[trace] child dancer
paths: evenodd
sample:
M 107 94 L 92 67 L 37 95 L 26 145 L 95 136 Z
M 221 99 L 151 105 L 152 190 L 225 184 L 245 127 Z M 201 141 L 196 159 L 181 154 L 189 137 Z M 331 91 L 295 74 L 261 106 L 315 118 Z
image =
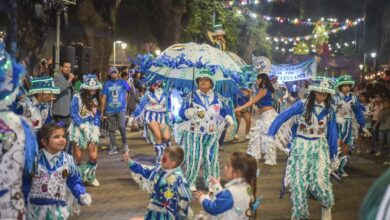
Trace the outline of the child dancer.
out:
M 293 137 L 290 154 L 287 164 L 286 173 L 286 178 L 291 190 L 291 200 L 293 207 L 292 219 L 303 219 L 309 217 L 308 200 L 309 193 L 315 197 L 322 205 L 322 220 L 327 220 L 331 219 L 331 208 L 334 202 L 332 186 L 330 179 L 331 171 L 337 169 L 337 137 L 338 139 L 336 120 L 336 116 L 331 105 L 332 96 L 335 92 L 334 87 L 330 79 L 326 78 L 316 78 L 308 89 L 310 93 L 305 103 L 299 101 L 278 116 L 271 125 L 269 129 L 268 134 L 273 137 L 281 126 L 291 118 L 293 121 L 292 131 Z
M 256 182 L 257 160 L 247 154 L 239 152 L 235 152 L 230 155 L 224 169 L 226 178 L 230 181 L 225 186 L 224 190 L 218 180 L 212 177 L 213 191 L 216 197 L 212 199 L 207 195 L 200 191 L 195 192 L 195 197 L 198 199 L 206 213 L 218 219 L 230 220 L 243 219 L 256 219 L 256 206 L 254 203 L 256 196 Z M 202 219 L 209 219 L 206 217 L 202 216 Z
M 42 76 L 44 77 L 31 78 L 31 87 L 29 91 L 29 96 L 26 97 L 18 104 L 22 107 L 24 116 L 31 121 L 35 132 L 37 132 L 41 128 L 43 124 L 51 123 L 53 120 L 51 110 L 51 106 L 50 102 L 55 99 L 54 94 L 60 94 L 60 88 L 55 86 L 52 77 Z
M 337 122 L 339 134 L 339 146 L 341 147 L 340 166 L 338 170 L 339 174 L 344 177 L 348 176 L 344 169 L 349 159 L 348 152 L 351 148 L 355 147 L 355 129 L 353 125 L 353 121 L 355 118 L 360 127 L 359 129 L 363 134 L 365 136 L 371 136 L 370 132 L 365 128 L 364 108 L 359 102 L 356 96 L 350 93 L 351 87 L 355 84 L 350 75 L 345 75 L 337 78 L 336 86 L 339 91 L 334 98 L 337 114 Z
M 150 194 L 150 200 L 147 211 L 144 217 L 147 220 L 153 220 L 157 219 L 172 220 L 186 219 L 190 212 L 189 203 L 191 199 L 191 194 L 188 188 L 188 185 L 180 167 L 184 158 L 184 151 L 180 148 L 175 146 L 171 146 L 166 148 L 163 154 L 161 162 L 161 166 L 157 166 L 149 168 L 130 159 L 128 153 L 123 154 L 124 161 L 128 164 L 130 169 L 133 173 L 132 175 L 135 181 L 141 184 Z
M 169 146 L 170 136 L 170 128 L 168 124 L 168 115 L 170 107 L 170 99 L 168 94 L 164 92 L 162 87 L 163 85 L 162 81 L 154 83 L 149 90 L 143 97 L 140 103 L 130 118 L 128 125 L 132 124 L 134 117 L 139 117 L 143 111 L 143 119 L 145 123 L 152 132 L 153 133 L 152 142 L 154 142 L 154 145 L 157 156 L 156 163 L 159 163 L 165 148 Z M 149 139 L 148 130 L 145 125 L 146 134 L 146 138 Z
M 100 110 L 100 96 L 99 89 L 101 89 L 101 84 L 98 80 L 96 75 L 90 74 L 83 76 L 83 82 L 80 87 L 82 93 L 74 95 L 71 105 L 71 123 L 69 129 L 69 140 L 73 142 L 73 154 L 77 164 L 79 167 L 83 182 L 87 182 L 93 186 L 99 186 L 100 184 L 96 178 L 97 158 L 98 151 L 97 150 L 97 146 L 99 142 L 100 130 Z M 81 164 L 82 156 L 84 150 L 88 150 L 89 161 L 85 164 Z
M 90 195 L 86 193 L 85 187 L 83 186 L 80 175 L 71 155 L 63 151 L 66 145 L 65 132 L 63 128 L 54 123 L 44 125 L 38 132 L 38 139 L 40 150 L 37 159 L 33 176 L 25 178 L 26 186 L 25 191 L 25 195 L 27 203 L 27 219 L 66 219 L 75 212 L 79 212 L 79 204 L 84 205 L 90 205 L 92 201 Z
M 27 119 L 18 115 L 11 111 L 10 107 L 16 99 L 21 85 L 21 77 L 25 74 L 25 70 L 21 65 L 16 63 L 5 50 L 5 46 L 0 42 L 0 219 L 25 219 L 26 212 L 25 207 L 25 202 L 23 197 L 22 184 L 23 184 L 22 177 L 31 175 L 32 169 L 37 148 L 35 136 L 33 131 Z

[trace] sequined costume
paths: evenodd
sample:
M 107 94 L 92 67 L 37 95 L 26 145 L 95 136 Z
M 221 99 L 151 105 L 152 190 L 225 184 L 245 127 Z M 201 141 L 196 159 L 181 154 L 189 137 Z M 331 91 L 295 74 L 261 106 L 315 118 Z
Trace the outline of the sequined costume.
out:
M 80 175 L 71 155 L 61 151 L 53 155 L 42 149 L 39 153 L 33 176 L 25 178 L 26 185 L 24 188 L 25 195 L 27 198 L 27 219 L 67 219 L 74 213 L 78 213 L 81 196 L 86 194 L 86 190 L 81 181 Z
M 162 220 L 171 220 L 186 219 L 190 211 L 189 204 L 191 200 L 191 194 L 189 190 L 188 185 L 183 175 L 181 168 L 179 167 L 169 170 L 165 170 L 158 166 L 148 167 L 130 160 L 129 163 L 129 168 L 132 172 L 132 176 L 135 181 L 139 183 L 144 190 L 150 193 L 150 199 L 147 211 L 144 218 L 148 220 L 153 220 L 157 219 Z
M 184 151 L 185 155 L 185 160 L 184 165 L 186 169 L 186 178 L 191 186 L 195 186 L 201 165 L 203 165 L 203 169 L 204 181 L 207 187 L 209 184 L 209 177 L 212 176 L 217 178 L 220 176 L 219 159 L 219 138 L 221 134 L 221 128 L 223 128 L 225 119 L 230 117 L 232 122 L 232 110 L 230 106 L 228 106 L 221 96 L 211 90 L 206 94 L 197 89 L 193 96 L 193 100 L 191 95 L 186 98 L 179 112 L 180 117 L 189 124 L 186 131 L 183 132 L 183 136 L 180 144 Z M 188 109 L 193 109 L 197 112 L 191 116 L 185 111 Z
M 23 115 L 30 121 L 33 126 L 34 131 L 37 132 L 42 126 L 42 125 L 53 122 L 53 120 L 51 110 L 51 105 L 48 103 L 39 103 L 35 97 L 33 96 L 27 96 L 23 98 L 23 100 L 18 104 L 22 107 L 23 111 Z

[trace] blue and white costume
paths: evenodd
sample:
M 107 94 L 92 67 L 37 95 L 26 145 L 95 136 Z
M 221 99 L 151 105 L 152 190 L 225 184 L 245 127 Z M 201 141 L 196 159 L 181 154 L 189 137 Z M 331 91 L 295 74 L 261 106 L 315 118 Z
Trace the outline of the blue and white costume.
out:
M 296 219 L 309 218 L 308 199 L 308 194 L 313 195 L 330 214 L 330 209 L 334 203 L 332 185 L 330 181 L 331 167 L 331 162 L 337 160 L 337 141 L 338 137 L 335 113 L 332 108 L 326 108 L 324 103 L 315 103 L 312 114 L 310 123 L 307 123 L 304 115 L 307 108 L 306 104 L 300 101 L 296 103 L 277 117 L 269 128 L 268 134 L 273 137 L 278 131 L 283 124 L 291 119 L 293 123 L 292 129 L 293 139 L 291 145 L 291 149 L 287 164 L 286 171 L 285 184 L 291 188 L 291 200 L 293 207 L 292 218 Z M 312 91 L 328 92 L 332 94 L 330 89 L 323 91 L 321 87 L 330 87 L 327 82 L 316 87 Z
M 75 94 L 73 97 L 70 108 L 71 112 L 71 123 L 68 130 L 69 132 L 69 140 L 76 143 L 81 149 L 86 150 L 88 143 L 94 143 L 99 144 L 100 128 L 100 112 L 97 107 L 99 105 L 95 97 L 92 101 L 97 106 L 91 109 L 93 110 L 88 110 L 86 106 L 83 103 L 80 94 Z
M 79 213 L 79 204 L 83 204 L 84 197 L 89 197 L 82 183 L 80 175 L 71 155 L 61 151 L 53 155 L 48 152 L 44 149 L 42 149 L 39 154 L 37 159 L 37 163 L 32 177 L 28 176 L 23 180 L 27 183 L 24 188 L 25 196 L 27 199 L 27 219 L 66 219 L 74 213 Z
M 168 125 L 168 121 L 169 123 L 168 113 L 170 110 L 170 97 L 168 93 L 164 92 L 161 88 L 157 88 L 154 92 L 146 92 L 140 102 L 135 111 L 133 112 L 132 117 L 137 118 L 142 118 L 145 124 L 144 128 L 145 128 L 144 132 L 146 139 L 151 141 L 154 145 L 157 156 L 156 161 L 158 163 L 160 162 L 164 149 L 170 144 L 168 143 L 156 144 L 152 135 L 148 128 L 148 124 L 154 121 L 161 125 Z M 169 125 L 162 129 L 170 129 Z
M 34 132 L 36 132 L 45 124 L 47 124 L 53 122 L 53 120 L 51 112 L 51 105 L 48 103 L 39 103 L 35 97 L 33 96 L 25 96 L 19 103 L 23 110 L 23 114 L 30 122 L 33 126 Z
M 179 112 L 180 117 L 188 124 L 187 129 L 183 132 L 183 136 L 180 144 L 184 151 L 185 155 L 186 178 L 191 186 L 195 186 L 201 165 L 203 165 L 203 173 L 206 186 L 209 186 L 209 177 L 212 176 L 218 178 L 220 175 L 219 160 L 219 138 L 221 134 L 221 128 L 224 128 L 225 119 L 230 122 L 229 124 L 233 123 L 232 114 L 232 108 L 228 106 L 221 96 L 211 90 L 206 94 L 197 89 L 192 96 L 188 95 Z
M 55 87 L 54 82 L 52 77 L 45 76 L 41 77 L 31 78 L 31 87 L 28 93 L 30 95 L 25 97 L 19 102 L 19 106 L 23 108 L 23 115 L 30 120 L 34 128 L 35 133 L 45 124 L 53 122 L 52 114 L 51 109 L 51 103 L 47 102 L 47 103 L 43 102 L 41 103 L 37 100 L 36 95 L 43 94 L 51 94 L 55 95 L 60 93 L 60 87 Z
M 208 215 L 210 215 L 210 219 L 238 220 L 242 220 L 249 219 L 245 214 L 249 207 L 250 202 L 253 198 L 252 190 L 249 184 L 242 178 L 237 178 L 230 181 L 225 185 L 225 189 L 219 184 L 213 185 L 213 191 L 215 195 L 212 199 L 209 195 L 204 195 L 200 198 L 200 202 L 203 208 Z
M 6 52 L 3 44 L 0 43 L 0 219 L 25 219 L 26 214 L 24 197 L 22 187 L 23 184 L 22 177 L 31 175 L 31 173 L 37 148 L 36 139 L 32 128 L 27 119 L 14 113 L 10 107 L 15 100 L 19 90 L 21 79 L 25 72 L 24 68 L 13 60 Z
M 144 217 L 147 220 L 161 219 L 164 220 L 173 220 L 186 219 L 190 211 L 189 204 L 191 200 L 191 194 L 189 190 L 188 185 L 184 177 L 180 166 L 171 170 L 165 170 L 158 166 L 150 167 L 144 166 L 136 162 L 129 160 L 129 167 L 132 172 L 132 178 L 142 186 L 150 195 L 150 201 L 148 206 L 148 210 Z

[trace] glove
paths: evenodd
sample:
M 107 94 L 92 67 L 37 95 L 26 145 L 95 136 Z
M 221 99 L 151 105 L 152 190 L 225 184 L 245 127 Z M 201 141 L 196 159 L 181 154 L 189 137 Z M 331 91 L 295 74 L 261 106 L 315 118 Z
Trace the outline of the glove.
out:
M 186 109 L 184 113 L 187 118 L 190 119 L 191 119 L 197 114 L 196 109 L 192 108 L 187 108 L 189 109 Z
M 362 136 L 364 137 L 368 137 L 367 138 L 372 136 L 371 132 L 366 128 L 363 128 L 361 134 L 362 132 Z
M 337 157 L 331 161 L 331 170 L 333 171 L 337 171 L 339 167 L 340 163 L 339 159 Z
M 225 119 L 229 125 L 229 127 L 233 125 L 234 125 L 234 121 L 232 117 L 228 115 L 228 116 L 225 117 Z
M 128 121 L 127 126 L 130 127 L 132 126 L 134 119 L 134 118 L 135 117 L 131 116 Z
M 86 193 L 87 194 L 82 194 L 80 197 L 80 203 L 83 205 L 90 206 L 92 202 L 92 199 L 90 195 Z

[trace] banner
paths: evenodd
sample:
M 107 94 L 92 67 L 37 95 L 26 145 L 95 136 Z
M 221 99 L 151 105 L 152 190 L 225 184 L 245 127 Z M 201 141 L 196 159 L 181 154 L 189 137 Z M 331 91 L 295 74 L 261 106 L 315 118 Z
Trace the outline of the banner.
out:
M 317 63 L 315 58 L 313 58 L 309 60 L 301 63 L 295 64 L 287 64 L 275 65 L 271 65 L 270 76 L 277 76 L 279 81 L 283 82 L 287 82 L 301 80 L 310 79 L 316 75 L 317 67 Z

